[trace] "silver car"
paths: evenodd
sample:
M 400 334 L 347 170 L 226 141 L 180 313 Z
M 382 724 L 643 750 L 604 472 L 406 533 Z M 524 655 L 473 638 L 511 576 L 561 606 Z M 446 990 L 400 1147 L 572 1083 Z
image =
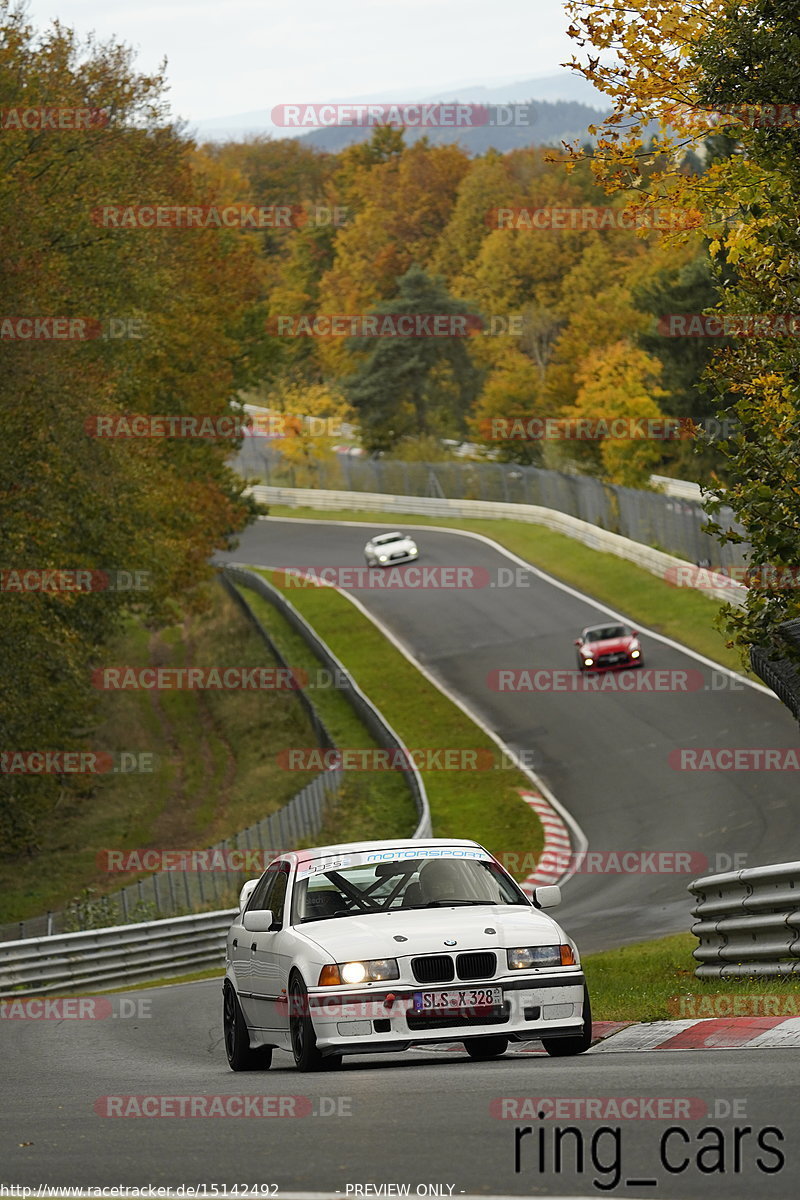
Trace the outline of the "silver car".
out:
M 368 566 L 387 566 L 394 563 L 417 560 L 418 556 L 418 549 L 412 537 L 396 531 L 377 535 L 368 541 L 364 549 L 365 558 Z

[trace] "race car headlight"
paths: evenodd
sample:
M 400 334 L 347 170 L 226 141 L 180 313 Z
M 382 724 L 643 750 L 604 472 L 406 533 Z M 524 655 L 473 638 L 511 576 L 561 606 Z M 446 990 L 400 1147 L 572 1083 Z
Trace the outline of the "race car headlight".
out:
M 387 980 L 399 978 L 399 969 L 396 959 L 384 959 L 380 960 L 354 961 L 339 965 L 342 982 L 350 984 Z
M 409 542 L 408 545 L 409 552 L 413 553 L 417 553 L 417 545 L 413 542 Z
M 512 970 L 521 969 L 532 969 L 538 967 L 549 967 L 574 964 L 574 958 L 571 947 L 558 945 L 546 945 L 544 946 L 523 947 L 507 950 L 508 967 Z M 565 952 L 568 952 L 568 961 L 565 963 Z
M 589 666 L 593 665 L 593 658 L 591 657 L 585 657 L 584 660 L 585 666 Z
M 379 555 L 379 561 L 382 562 L 386 562 L 388 556 L 384 555 Z
M 630 653 L 631 658 L 638 658 L 640 655 L 640 651 L 637 647 L 637 649 L 632 649 Z

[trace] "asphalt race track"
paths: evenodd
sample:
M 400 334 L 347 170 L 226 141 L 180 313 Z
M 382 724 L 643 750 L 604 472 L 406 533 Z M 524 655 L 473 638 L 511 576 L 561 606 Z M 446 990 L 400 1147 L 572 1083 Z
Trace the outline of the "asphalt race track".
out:
M 797 1055 L 778 1049 L 614 1052 L 612 1041 L 574 1060 L 512 1053 L 492 1063 L 472 1063 L 461 1049 L 346 1059 L 341 1070 L 303 1076 L 280 1051 L 270 1072 L 232 1074 L 221 1042 L 221 985 L 215 980 L 114 996 L 115 1015 L 101 1020 L 8 1020 L 0 1022 L 5 1101 L 0 1119 L 0 1178 L 7 1184 L 197 1186 L 228 1186 L 351 1195 L 356 1185 L 411 1186 L 410 1195 L 540 1195 L 788 1198 L 800 1192 Z M 643 637 L 648 668 L 702 669 L 710 690 L 665 694 L 498 693 L 485 686 L 488 674 L 499 667 L 574 668 L 573 636 L 605 611 L 531 573 L 528 586 L 357 592 L 358 597 L 436 677 L 469 703 L 485 722 L 529 761 L 583 828 L 591 849 L 688 851 L 708 855 L 710 870 L 725 864 L 716 855 L 744 855 L 747 867 L 796 857 L 795 780 L 781 772 L 689 772 L 670 767 L 669 754 L 678 747 L 777 747 L 798 745 L 797 726 L 777 701 L 751 688 L 712 687 L 712 671 L 677 649 Z M 585 951 L 688 928 L 687 875 L 583 874 L 568 881 L 559 915 Z M 364 529 L 267 520 L 248 530 L 231 559 L 274 566 L 363 565 Z M 586 1120 L 494 1115 L 503 1097 L 661 1097 L 676 1102 L 672 1117 Z M 284 1117 L 112 1117 L 122 1104 L 103 1097 L 213 1097 L 284 1097 Z M 423 564 L 508 567 L 510 562 L 487 545 L 446 533 L 418 532 Z M 564 1142 L 560 1165 L 555 1158 L 558 1131 Z
M 462 1053 L 408 1052 L 404 1055 L 345 1059 L 342 1070 L 313 1076 L 296 1072 L 288 1055 L 275 1053 L 273 1069 L 265 1073 L 230 1073 L 221 1042 L 221 986 L 217 980 L 128 994 L 151 1002 L 140 1018 L 87 1021 L 4 1021 L 2 1035 L 6 1101 L 1 1124 L 3 1176 L 5 1183 L 77 1185 L 278 1185 L 282 1191 L 337 1192 L 356 1184 L 436 1184 L 460 1193 L 602 1196 L 594 1181 L 619 1183 L 610 1194 L 621 1196 L 788 1198 L 798 1194 L 800 1150 L 796 1139 L 797 1077 L 793 1056 L 779 1050 L 600 1053 L 565 1060 L 509 1055 L 493 1063 L 475 1064 Z M 743 1119 L 636 1119 L 593 1122 L 499 1119 L 489 1110 L 494 1100 L 523 1097 L 664 1097 L 693 1102 L 691 1111 L 743 1112 Z M 103 1096 L 208 1096 L 217 1095 L 312 1097 L 312 1110 L 342 1115 L 271 1118 L 103 1117 L 94 1108 Z M 711 1135 L 698 1136 L 707 1125 L 720 1128 L 726 1171 L 706 1174 L 697 1166 L 697 1154 Z M 564 1146 L 561 1172 L 553 1171 L 553 1128 L 580 1129 L 584 1148 L 583 1172 L 574 1171 L 576 1134 Z M 769 1175 L 758 1169 L 756 1157 L 773 1169 L 779 1160 L 757 1149 L 757 1132 L 771 1125 L 786 1139 L 763 1135 L 786 1156 L 782 1170 Z M 514 1172 L 516 1129 L 542 1127 L 546 1170 L 538 1168 L 538 1135 L 527 1135 L 520 1144 L 520 1173 Z M 660 1163 L 659 1142 L 671 1125 L 684 1130 L 667 1140 L 665 1156 L 672 1167 L 688 1164 L 674 1175 Z M 740 1170 L 734 1170 L 735 1126 L 754 1131 L 740 1139 Z M 303 1101 L 284 1102 L 299 1109 Z
M 592 851 L 651 850 L 692 853 L 692 863 L 708 859 L 708 872 L 785 861 L 797 856 L 797 778 L 791 771 L 681 771 L 670 765 L 669 754 L 683 747 L 797 747 L 798 725 L 774 697 L 705 666 L 679 649 L 642 636 L 647 668 L 702 672 L 704 690 L 686 692 L 569 694 L 496 692 L 487 687 L 487 676 L 497 668 L 575 668 L 574 638 L 583 626 L 606 617 L 608 610 L 524 571 L 528 586 L 439 589 L 353 589 L 353 593 L 430 672 L 470 706 L 514 750 L 521 753 L 583 829 Z M 578 874 L 568 881 L 559 913 L 586 952 L 689 928 L 688 882 L 703 870 L 687 874 Z M 230 559 L 268 566 L 299 567 L 364 566 L 363 547 L 370 531 L 393 526 L 349 527 L 269 518 L 248 528 Z M 516 566 L 486 543 L 454 534 L 418 530 L 419 565 L 484 567 L 494 582 L 516 577 Z

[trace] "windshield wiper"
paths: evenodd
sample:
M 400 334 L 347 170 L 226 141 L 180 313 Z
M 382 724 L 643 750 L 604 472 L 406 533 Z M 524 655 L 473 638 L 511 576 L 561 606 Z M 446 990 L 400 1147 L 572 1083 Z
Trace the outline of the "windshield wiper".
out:
M 479 905 L 495 905 L 503 902 L 502 901 L 492 900 L 433 900 L 419 907 L 427 908 L 434 907 L 468 906 Z
M 348 917 L 356 915 L 365 915 L 375 910 L 367 909 L 365 910 L 357 910 L 351 911 L 339 910 L 333 913 L 317 916 L 308 916 L 301 918 L 299 923 L 303 923 L 344 917 Z

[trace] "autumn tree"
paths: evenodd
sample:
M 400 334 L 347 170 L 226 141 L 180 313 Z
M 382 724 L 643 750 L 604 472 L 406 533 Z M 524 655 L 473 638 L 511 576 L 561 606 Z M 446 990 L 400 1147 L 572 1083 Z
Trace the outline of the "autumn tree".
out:
M 569 4 L 570 32 L 580 46 L 590 44 L 600 55 L 578 68 L 615 101 L 591 165 L 608 187 L 639 187 L 641 206 L 668 203 L 700 211 L 711 254 L 735 270 L 735 278 L 723 289 L 717 311 L 742 321 L 743 333 L 712 359 L 709 381 L 721 399 L 720 418 L 736 417 L 740 430 L 720 447 L 727 456 L 728 487 L 707 506 L 716 517 L 728 506 L 745 528 L 753 568 L 795 566 L 800 558 L 800 521 L 798 503 L 800 400 L 798 393 L 796 339 L 779 332 L 755 337 L 747 330 L 746 319 L 797 312 L 800 247 L 796 220 L 799 134 L 782 101 L 796 95 L 800 76 L 800 24 L 794 0 L 714 0 L 665 6 L 653 0 L 625 0 L 625 4 Z M 780 658 L 787 651 L 774 632 L 780 622 L 800 612 L 796 591 L 771 585 L 778 571 L 766 572 L 767 586 L 749 588 L 745 610 L 726 609 L 725 618 L 732 640 L 744 648 L 759 644 Z M 660 117 L 665 128 L 659 144 L 659 169 L 642 189 L 643 167 L 653 162 L 652 150 L 642 145 L 642 121 Z M 711 134 L 716 153 L 702 175 L 681 170 L 681 153 L 704 144 Z M 739 537 L 728 527 L 717 526 L 722 540 Z
M 196 174 L 192 146 L 168 120 L 161 75 L 137 75 L 126 47 L 86 43 L 60 24 L 37 36 L 21 12 L 2 0 L 0 14 L 0 108 L 98 110 L 106 119 L 87 128 L 49 130 L 4 127 L 0 144 L 0 220 L 4 233 L 0 256 L 0 313 L 4 318 L 0 380 L 2 566 L 6 571 L 81 568 L 107 572 L 141 569 L 149 573 L 149 590 L 133 595 L 118 591 L 21 593 L 7 586 L 0 594 L 0 656 L 3 661 L 0 718 L 3 750 L 67 750 L 87 744 L 95 720 L 90 670 L 128 611 L 156 620 L 177 612 L 211 573 L 210 556 L 244 526 L 253 508 L 242 496 L 244 484 L 227 466 L 232 441 L 94 437 L 97 415 L 152 414 L 229 415 L 237 390 L 262 371 L 263 338 L 257 332 L 261 269 L 256 247 L 241 230 L 113 228 L 93 220 L 92 213 L 105 204 L 208 204 L 227 193 L 224 173 L 212 181 Z M 13 850 L 35 843 L 37 825 L 60 799 L 78 803 L 90 785 L 76 777 L 3 775 L 0 779 L 0 843 Z M 90 336 L 81 340 L 14 338 L 14 319 L 74 318 Z
M 540 438 L 525 436 L 531 420 L 545 420 L 553 414 L 544 390 L 540 371 L 534 362 L 517 347 L 510 347 L 502 360 L 495 362 L 494 369 L 490 372 L 475 406 L 470 424 L 471 435 L 489 448 L 496 450 L 500 461 L 515 462 L 531 465 L 543 465 L 543 443 Z
M 588 427 L 591 435 L 584 440 L 578 438 L 572 445 L 572 457 L 595 466 L 595 473 L 600 473 L 611 482 L 630 487 L 646 487 L 649 476 L 660 459 L 664 415 L 658 403 L 665 393 L 658 383 L 661 371 L 660 363 L 637 348 L 629 341 L 624 340 L 586 356 L 578 372 L 578 391 L 574 404 L 563 410 L 565 432 Z M 571 445 L 566 435 L 564 444 Z

